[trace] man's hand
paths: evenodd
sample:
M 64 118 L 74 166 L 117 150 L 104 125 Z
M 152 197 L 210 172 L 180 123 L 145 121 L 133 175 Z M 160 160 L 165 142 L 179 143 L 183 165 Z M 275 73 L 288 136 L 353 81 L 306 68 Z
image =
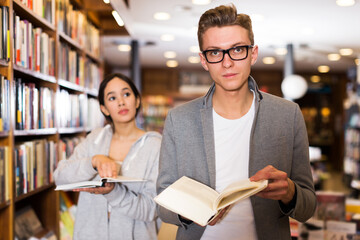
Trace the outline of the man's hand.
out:
M 219 222 L 224 216 L 227 212 L 227 210 L 228 210 L 230 206 L 228 206 L 226 207 L 220 211 L 220 213 L 212 220 L 211 221 L 208 225 L 212 226 Z
M 276 200 L 281 200 L 284 204 L 288 204 L 292 200 L 295 193 L 295 186 L 291 179 L 289 179 L 286 173 L 277 169 L 270 165 L 269 165 L 264 168 L 251 177 L 250 178 L 251 181 L 257 181 L 267 179 L 268 181 L 268 187 L 263 190 L 255 195 L 265 198 Z

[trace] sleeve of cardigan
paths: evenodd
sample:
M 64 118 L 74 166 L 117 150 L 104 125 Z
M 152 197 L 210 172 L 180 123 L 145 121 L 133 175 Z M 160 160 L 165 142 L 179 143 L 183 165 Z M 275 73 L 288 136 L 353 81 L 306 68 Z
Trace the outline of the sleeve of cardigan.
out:
M 90 136 L 87 136 L 84 141 L 83 141 L 76 146 L 72 155 L 68 159 L 64 159 L 59 162 L 57 167 L 54 173 L 54 178 L 57 185 L 61 184 L 65 184 L 89 180 L 93 179 L 97 174 L 97 172 L 92 166 L 91 162 L 91 158 L 88 152 L 91 147 L 91 143 Z
M 309 146 L 306 127 L 301 111 L 298 105 L 295 112 L 294 123 L 294 144 L 291 175 L 288 177 L 295 183 L 296 191 L 296 203 L 293 211 L 288 212 L 287 215 L 289 215 L 293 218 L 301 222 L 305 221 L 312 217 L 315 211 L 316 207 L 316 199 L 310 165 L 309 158 Z
M 156 204 L 154 200 L 153 200 L 156 195 L 156 181 L 158 173 L 159 153 L 161 139 L 158 139 L 154 141 L 149 141 L 147 144 L 151 145 L 151 151 L 146 155 L 150 158 L 147 161 L 147 172 L 145 177 L 144 175 L 145 182 L 140 184 L 144 184 L 139 192 L 134 192 L 128 189 L 125 184 L 115 184 L 115 188 L 109 193 L 104 195 L 104 196 L 112 207 L 119 209 L 123 214 L 131 218 L 143 221 L 152 221 L 157 217 L 156 210 Z M 139 184 L 138 182 L 133 184 Z
M 172 115 L 170 110 L 167 116 L 164 127 L 161 148 L 160 152 L 159 167 L 159 173 L 157 181 L 157 193 L 159 194 L 166 188 L 177 180 L 178 178 L 176 155 L 175 137 L 173 132 L 173 128 Z M 185 227 L 186 229 L 186 225 L 181 221 L 178 215 L 173 212 L 166 209 L 158 205 L 157 208 L 158 214 L 162 221 L 172 224 Z

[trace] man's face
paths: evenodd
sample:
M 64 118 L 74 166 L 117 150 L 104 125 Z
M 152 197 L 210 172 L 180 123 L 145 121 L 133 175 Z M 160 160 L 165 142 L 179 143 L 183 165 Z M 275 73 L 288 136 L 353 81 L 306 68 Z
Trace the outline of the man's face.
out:
M 246 88 L 247 90 L 247 79 L 250 74 L 251 66 L 256 62 L 258 54 L 258 47 L 254 46 L 253 48 L 249 48 L 247 58 L 242 60 L 237 61 L 230 58 L 228 54 L 225 54 L 223 60 L 218 63 L 208 63 L 202 53 L 200 53 L 201 63 L 205 70 L 209 71 L 210 74 L 216 85 L 218 90 L 231 91 L 236 91 Z M 214 27 L 207 29 L 203 35 L 203 43 L 202 50 L 220 49 L 225 50 L 234 47 L 244 45 L 251 45 L 247 30 L 239 26 L 227 26 L 223 27 Z

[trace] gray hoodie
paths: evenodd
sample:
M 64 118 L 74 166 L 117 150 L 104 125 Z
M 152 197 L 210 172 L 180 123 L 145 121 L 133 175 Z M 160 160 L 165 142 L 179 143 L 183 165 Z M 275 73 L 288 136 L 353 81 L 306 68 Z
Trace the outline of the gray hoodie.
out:
M 81 192 L 79 197 L 76 215 L 73 238 L 75 240 L 80 239 L 89 240 L 93 239 L 112 240 L 116 239 L 127 240 L 127 239 L 146 240 L 157 239 L 156 212 L 156 205 L 153 199 L 156 195 L 156 181 L 158 173 L 158 166 L 159 152 L 161 141 L 161 134 L 154 132 L 147 132 L 133 144 L 122 164 L 122 175 L 137 178 L 145 179 L 145 182 L 137 183 L 128 183 L 116 184 L 114 189 L 110 193 L 103 195 L 92 194 L 85 192 Z M 60 161 L 54 173 L 55 181 L 57 185 L 100 178 L 92 166 L 91 162 L 92 156 L 99 154 L 108 155 L 113 132 L 109 124 L 103 128 L 93 130 L 75 149 L 69 159 Z M 110 219 L 108 219 L 108 210 L 111 209 Z

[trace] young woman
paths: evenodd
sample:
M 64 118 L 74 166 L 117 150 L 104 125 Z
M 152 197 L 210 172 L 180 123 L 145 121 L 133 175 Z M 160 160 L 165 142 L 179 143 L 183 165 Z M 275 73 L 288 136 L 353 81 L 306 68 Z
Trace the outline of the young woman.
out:
M 161 135 L 155 132 L 145 132 L 136 126 L 135 119 L 141 105 L 140 94 L 131 80 L 122 74 L 113 74 L 106 77 L 101 83 L 98 96 L 101 110 L 110 124 L 100 129 L 93 130 L 82 143 L 77 146 L 69 159 L 60 161 L 54 175 L 56 184 L 64 184 L 107 177 L 122 175 L 146 180 L 144 182 L 126 183 L 108 183 L 103 187 L 79 189 L 80 193 L 76 215 L 73 239 L 145 239 L 157 239 L 156 222 L 156 206 L 153 199 L 156 195 L 156 180 L 158 172 L 158 164 Z

